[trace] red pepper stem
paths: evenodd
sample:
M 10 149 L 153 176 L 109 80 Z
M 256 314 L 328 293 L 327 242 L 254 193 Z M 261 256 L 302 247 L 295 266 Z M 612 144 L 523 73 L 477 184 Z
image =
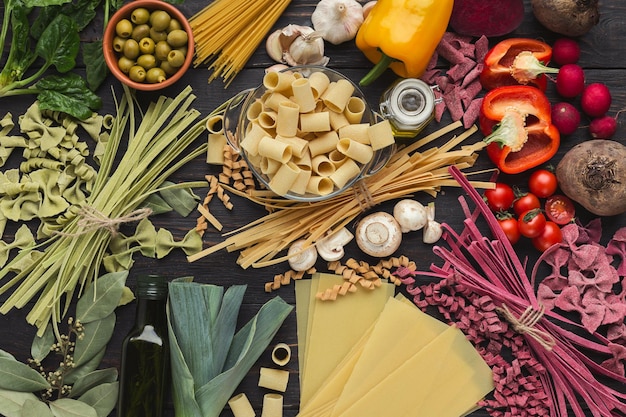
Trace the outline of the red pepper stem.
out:
M 391 63 L 392 63 L 398 60 L 389 56 L 383 52 L 380 53 L 382 54 L 381 58 L 367 74 L 360 80 L 359 85 L 362 86 L 366 86 L 370 84 L 380 76 L 384 73 Z

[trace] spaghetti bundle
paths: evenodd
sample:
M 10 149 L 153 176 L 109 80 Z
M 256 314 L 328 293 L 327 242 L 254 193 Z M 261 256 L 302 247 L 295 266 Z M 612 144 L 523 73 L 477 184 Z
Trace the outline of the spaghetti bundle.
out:
M 209 82 L 221 76 L 227 84 L 237 75 L 285 9 L 292 0 L 215 0 L 189 19 L 195 42 L 195 51 L 194 66 L 211 63 L 208 69 L 214 71 L 209 78 Z

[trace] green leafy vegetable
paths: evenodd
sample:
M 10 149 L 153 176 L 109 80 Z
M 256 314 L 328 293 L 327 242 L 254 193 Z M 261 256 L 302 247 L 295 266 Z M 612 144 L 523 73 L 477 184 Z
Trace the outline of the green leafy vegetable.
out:
M 48 389 L 50 386 L 49 382 L 39 373 L 25 364 L 13 359 L 0 357 L 0 388 L 23 392 L 30 392 Z

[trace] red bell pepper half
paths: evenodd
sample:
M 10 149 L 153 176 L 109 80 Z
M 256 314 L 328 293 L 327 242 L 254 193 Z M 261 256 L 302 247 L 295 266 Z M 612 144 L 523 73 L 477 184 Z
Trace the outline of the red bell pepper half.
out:
M 552 56 L 552 48 L 547 44 L 538 40 L 526 38 L 508 38 L 498 43 L 490 49 L 484 59 L 484 66 L 479 78 L 484 89 L 489 90 L 502 86 L 523 84 L 535 86 L 545 92 L 548 81 L 544 73 L 557 73 L 558 69 L 546 67 Z
M 543 92 L 535 87 L 519 85 L 496 88 L 488 92 L 484 97 L 479 116 L 479 122 L 482 133 L 486 136 L 484 140 L 488 143 L 486 150 L 489 157 L 502 172 L 510 174 L 519 173 L 542 164 L 546 162 L 555 155 L 560 144 L 560 135 L 558 129 L 551 123 L 551 108 L 549 100 Z

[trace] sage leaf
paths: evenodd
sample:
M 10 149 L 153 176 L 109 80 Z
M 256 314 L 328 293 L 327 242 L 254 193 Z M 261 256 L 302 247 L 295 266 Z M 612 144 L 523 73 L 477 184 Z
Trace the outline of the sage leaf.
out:
M 61 398 L 50 403 L 50 409 L 55 417 L 98 417 L 95 409 L 89 405 L 77 400 L 66 398 Z
M 74 361 L 77 368 L 87 362 L 103 349 L 105 348 L 113 333 L 116 319 L 115 313 L 111 313 L 106 317 L 102 319 L 85 324 L 84 329 L 83 337 L 76 340 L 74 355 Z
M 90 405 L 96 412 L 99 417 L 107 417 L 115 407 L 117 402 L 119 387 L 119 382 L 112 382 L 99 385 L 87 391 L 84 395 L 80 396 L 78 400 Z
M 163 198 L 176 212 L 184 217 L 188 216 L 197 206 L 198 197 L 194 194 L 193 194 L 189 188 L 185 188 L 173 187 L 175 184 L 166 180 L 162 185 L 163 189 L 159 192 Z
M 87 324 L 97 320 L 103 319 L 111 314 L 119 304 L 128 274 L 128 271 L 119 271 L 105 274 L 96 279 L 87 289 L 77 302 L 76 312 L 76 316 L 83 324 Z
M 35 416 L 40 417 L 53 417 L 53 414 L 49 407 L 43 402 L 36 399 L 27 399 L 24 403 L 22 407 L 20 417 L 33 417 Z
M 51 386 L 46 379 L 38 372 L 27 365 L 13 359 L 4 357 L 0 357 L 0 388 L 23 392 L 33 392 L 47 389 Z
M 32 359 L 40 362 L 44 360 L 48 355 L 52 346 L 56 340 L 53 329 L 51 323 L 49 323 L 46 328 L 44 332 L 41 336 L 35 334 L 31 347 L 31 355 Z
M 91 359 L 87 362 L 77 367 L 76 367 L 66 374 L 64 381 L 68 384 L 73 384 L 83 378 L 87 375 L 93 372 L 99 367 L 100 363 L 106 352 L 106 348 L 104 348 L 99 352 Z
M 28 401 L 38 401 L 38 399 L 32 392 L 20 392 L 9 390 L 0 389 L 0 415 L 7 417 L 22 417 L 21 411 L 25 402 Z
M 96 370 L 87 374 L 76 381 L 72 387 L 71 394 L 71 398 L 77 398 L 93 388 L 101 384 L 106 384 L 116 382 L 118 377 L 118 373 L 117 368 L 106 368 L 108 369 Z
M 163 198 L 156 194 L 151 194 L 143 201 L 141 206 L 145 208 L 149 208 L 153 210 L 153 214 L 160 214 L 170 212 L 174 209 L 169 205 L 167 203 Z

